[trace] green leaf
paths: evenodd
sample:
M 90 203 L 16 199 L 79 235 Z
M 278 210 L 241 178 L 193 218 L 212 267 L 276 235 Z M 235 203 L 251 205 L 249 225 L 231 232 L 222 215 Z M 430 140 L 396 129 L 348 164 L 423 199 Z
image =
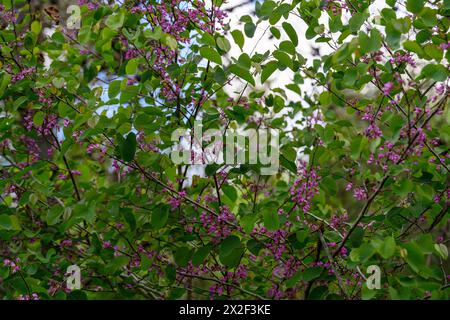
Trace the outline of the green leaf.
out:
M 364 263 L 365 262 L 372 257 L 375 252 L 375 249 L 371 243 L 364 243 L 358 248 L 353 249 L 350 253 L 350 259 L 354 262 L 360 262 Z
M 255 224 L 258 218 L 257 215 L 253 215 L 247 214 L 249 215 L 246 215 L 240 219 L 240 223 L 242 226 L 245 232 L 249 234 L 253 231 Z
M 251 59 L 248 54 L 244 53 L 243 53 L 239 56 L 238 61 L 238 65 L 239 65 L 245 69 L 249 70 L 251 67 L 252 63 Z
M 124 161 L 129 162 L 133 161 L 136 151 L 137 143 L 136 139 L 136 135 L 133 133 L 129 133 L 126 139 L 122 138 L 119 142 L 119 147 L 121 155 L 121 157 Z
M 21 230 L 20 224 L 18 219 L 16 216 L 10 215 L 12 216 L 5 214 L 1 214 L 0 217 L 0 230 L 14 230 L 16 231 Z
M 226 76 L 224 70 L 220 67 L 218 65 L 214 72 L 214 79 L 217 83 L 221 84 L 225 83 L 226 80 Z
M 134 231 L 136 228 L 136 218 L 132 210 L 128 208 L 124 208 L 120 210 L 125 220 L 129 226 L 132 231 Z
M 423 8 L 425 4 L 425 0 L 407 0 L 406 6 L 407 10 L 413 13 L 419 13 Z
M 7 74 L 3 74 L 1 78 L 0 85 L 0 98 L 4 95 L 6 90 L 5 90 L 9 84 L 11 80 L 11 75 Z
M 113 30 L 117 30 L 119 29 L 123 26 L 125 19 L 125 15 L 123 11 L 119 11 L 118 13 L 109 16 L 106 21 L 106 25 Z
M 386 0 L 386 3 L 392 7 L 394 7 L 397 1 L 398 0 Z
M 372 29 L 370 35 L 370 37 L 365 33 L 361 31 L 359 33 L 359 37 L 358 37 L 360 45 L 361 52 L 363 55 L 367 53 L 378 51 L 381 47 L 382 41 L 381 33 L 376 29 Z
M 264 212 L 264 225 L 269 231 L 273 231 L 278 230 L 280 226 L 279 217 L 279 216 L 276 210 L 274 209 L 269 209 Z
M 420 45 L 415 41 L 408 40 L 403 43 L 403 46 L 405 49 L 406 50 L 417 53 L 420 57 L 421 56 L 424 54 L 424 51 Z
M 278 61 L 282 66 L 288 67 L 291 69 L 293 69 L 293 62 L 290 56 L 284 52 L 279 50 L 277 50 L 273 52 L 273 55 Z
M 311 267 L 313 268 L 308 268 L 304 271 L 302 276 L 303 280 L 308 281 L 314 280 L 314 279 L 318 278 L 321 274 L 323 269 L 320 267 Z
M 290 23 L 286 22 L 283 22 L 282 26 L 283 28 L 294 45 L 296 48 L 298 45 L 298 36 L 295 30 Z
M 217 41 L 217 45 L 219 48 L 225 52 L 226 52 L 230 51 L 231 47 L 230 42 L 224 37 L 218 37 L 216 41 Z
M 40 34 L 42 27 L 41 23 L 40 22 L 36 20 L 37 21 L 33 21 L 31 25 L 31 31 L 35 34 L 37 35 Z
M 12 223 L 9 215 L 5 214 L 1 214 L 0 217 L 0 229 L 7 230 L 11 230 L 12 228 Z
M 350 68 L 345 72 L 342 83 L 346 88 L 352 88 L 355 83 L 356 79 L 357 81 L 358 72 L 356 68 Z
M 405 244 L 404 247 L 407 251 L 407 255 L 406 255 L 405 259 L 408 264 L 416 273 L 420 273 L 421 269 L 425 269 L 426 261 L 425 256 L 421 251 L 419 246 L 414 242 L 410 242 L 410 243 Z
M 241 31 L 239 30 L 233 30 L 231 33 L 233 38 L 235 42 L 240 48 L 242 50 L 244 45 L 245 39 Z
M 421 77 L 429 78 L 434 80 L 437 81 L 445 81 L 448 77 L 448 72 L 446 68 L 443 65 L 439 64 L 438 65 L 434 64 L 428 64 L 423 68 L 421 73 Z
M 364 228 L 360 227 L 356 227 L 353 233 L 350 235 L 349 240 L 353 248 L 354 247 L 360 247 L 364 237 Z
M 431 44 L 424 46 L 424 50 L 427 55 L 433 59 L 440 61 L 443 57 L 443 50 L 438 47 L 438 46 Z
M 406 218 L 409 214 L 409 210 L 406 208 L 399 207 L 395 207 L 391 209 L 390 209 L 388 213 L 386 215 L 386 220 L 387 224 L 389 224 L 398 228 L 401 228 L 404 223 L 405 225 L 405 219 L 402 218 L 402 216 L 406 216 Z
M 355 160 L 356 160 L 359 158 L 362 151 L 367 144 L 368 142 L 367 138 L 362 136 L 358 136 L 354 137 L 351 143 L 351 158 Z
M 447 259 L 449 255 L 448 248 L 443 243 L 439 243 L 434 245 L 435 249 L 438 254 L 442 259 L 447 260 Z
M 289 279 L 285 281 L 286 288 L 291 288 L 297 284 L 302 277 L 303 273 L 303 271 L 299 270 Z
M 48 210 L 46 220 L 47 224 L 51 226 L 57 224 L 59 221 L 59 219 L 64 212 L 64 208 L 61 206 L 54 206 L 50 209 Z
M 244 249 L 239 238 L 236 236 L 230 236 L 223 241 L 220 245 L 219 250 L 219 258 L 222 263 L 226 266 L 231 267 L 236 267 L 239 263 L 241 257 L 244 251 Z
M 395 252 L 395 245 L 396 247 L 395 239 L 392 237 L 386 237 L 379 247 L 377 249 L 378 253 L 385 259 L 387 259 L 391 257 Z
M 222 59 L 219 53 L 214 49 L 210 47 L 206 46 L 200 49 L 200 55 L 204 58 L 210 61 L 220 65 L 222 64 Z
M 67 300 L 88 300 L 88 298 L 85 292 L 81 290 L 74 290 L 70 292 L 67 297 Z
M 194 254 L 192 258 L 192 262 L 194 266 L 200 266 L 205 260 L 209 254 L 212 248 L 212 247 L 208 245 L 206 246 L 200 247 Z
M 184 247 L 182 246 L 177 249 L 174 255 L 174 259 L 177 265 L 181 267 L 186 267 L 188 264 L 190 259 L 191 259 L 193 252 L 186 247 Z
M 402 33 L 393 27 L 392 24 L 388 24 L 385 29 L 386 33 L 386 41 L 389 46 L 393 48 L 398 48 L 400 44 L 400 41 Z
M 349 27 L 352 32 L 356 32 L 360 30 L 361 26 L 363 25 L 365 21 L 368 17 L 368 14 L 358 12 L 351 17 L 349 21 Z
M 42 126 L 44 122 L 45 114 L 41 111 L 39 111 L 35 113 L 33 117 L 33 123 L 38 127 Z
M 264 66 L 261 75 L 261 82 L 262 84 L 277 70 L 278 66 L 277 62 L 273 61 L 271 61 Z
M 254 87 L 255 85 L 255 81 L 253 77 L 249 71 L 240 66 L 236 64 L 233 64 L 230 68 L 229 70 L 234 74 L 253 85 Z
M 121 85 L 122 81 L 118 80 L 113 80 L 115 81 L 110 82 L 108 89 L 108 96 L 110 99 L 114 98 L 120 93 Z
M 230 200 L 234 202 L 236 201 L 238 197 L 236 189 L 233 186 L 229 185 L 223 185 L 222 188 L 221 188 L 224 193 Z
M 257 10 L 257 16 L 266 19 L 272 15 L 273 11 L 276 8 L 277 4 L 273 1 L 269 0 L 263 2 L 260 8 L 260 10 Z
M 334 33 L 339 31 L 343 28 L 343 24 L 341 18 L 341 16 L 343 15 L 339 14 L 334 16 L 334 15 L 329 18 L 329 28 L 332 33 Z
M 126 71 L 127 75 L 135 75 L 137 72 L 139 60 L 135 58 L 130 60 L 129 60 L 126 66 Z
M 161 26 L 157 26 L 154 30 L 149 29 L 145 29 L 143 33 L 145 37 L 154 40 L 159 40 L 162 38 L 163 34 Z
M 287 169 L 294 174 L 297 174 L 297 167 L 294 161 L 292 161 L 288 159 L 282 154 L 280 157 L 280 163 L 283 167 Z
M 450 9 L 450 0 L 444 0 L 443 7 L 443 9 Z
M 252 22 L 246 22 L 244 26 L 244 31 L 247 37 L 252 38 L 254 36 L 256 29 L 256 25 Z
M 252 254 L 257 255 L 258 255 L 261 249 L 263 249 L 264 246 L 263 243 L 260 242 L 254 239 L 251 239 L 247 241 L 247 248 Z
M 129 101 L 137 96 L 139 90 L 138 86 L 128 86 L 128 85 L 121 89 L 120 102 L 122 104 L 129 102 Z
M 65 79 L 60 77 L 57 77 L 52 80 L 52 84 L 57 88 L 59 89 L 63 88 L 63 87 L 65 83 Z
M 165 44 L 172 50 L 174 51 L 178 48 L 178 44 L 177 40 L 173 37 L 169 35 L 165 35 L 164 40 Z
M 171 209 L 167 206 L 161 206 L 163 207 L 158 207 L 152 212 L 151 223 L 152 227 L 155 229 L 160 229 L 164 227 L 167 223 L 169 215 L 169 210 Z
M 271 34 L 277 39 L 280 39 L 281 35 L 281 33 L 278 28 L 274 27 L 271 27 L 270 30 Z

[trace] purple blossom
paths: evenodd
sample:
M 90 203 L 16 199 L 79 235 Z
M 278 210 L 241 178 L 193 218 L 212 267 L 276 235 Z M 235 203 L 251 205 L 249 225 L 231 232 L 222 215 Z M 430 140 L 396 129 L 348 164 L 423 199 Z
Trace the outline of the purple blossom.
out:
M 318 186 L 320 178 L 317 173 L 315 168 L 307 169 L 307 165 L 303 162 L 300 166 L 298 176 L 299 174 L 299 179 L 296 180 L 290 190 L 290 193 L 294 202 L 301 208 L 303 212 L 308 212 L 311 206 L 311 202 L 315 195 L 319 193 L 319 189 Z
M 28 69 L 24 69 L 18 73 L 12 76 L 11 81 L 13 83 L 15 83 L 34 73 L 35 71 L 35 69 L 33 68 L 26 68 Z
M 390 82 L 385 83 L 382 90 L 384 95 L 386 96 L 390 95 L 390 93 L 393 87 L 393 83 L 389 81 Z
M 368 199 L 367 198 L 367 194 L 364 188 L 360 187 L 358 187 L 354 189 L 354 198 L 360 201 Z
M 366 129 L 364 133 L 370 140 L 373 140 L 378 138 L 382 136 L 382 132 L 380 128 L 374 123 L 376 122 L 372 122 Z

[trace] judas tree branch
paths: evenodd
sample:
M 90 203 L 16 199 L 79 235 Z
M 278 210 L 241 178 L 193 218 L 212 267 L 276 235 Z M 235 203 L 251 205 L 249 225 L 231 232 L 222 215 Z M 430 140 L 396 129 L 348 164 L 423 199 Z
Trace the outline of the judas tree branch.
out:
M 333 252 L 333 257 L 335 257 L 345 245 L 348 239 L 369 209 L 376 197 L 380 192 L 386 181 L 391 177 L 387 174 L 380 183 L 376 190 L 368 200 L 359 214 L 356 220 L 352 225 L 350 229 L 346 234 L 337 249 Z M 435 114 L 439 111 L 441 106 L 445 104 L 447 97 L 445 97 L 439 102 L 438 102 L 435 109 L 423 123 L 420 128 L 424 128 Z M 416 140 L 419 135 L 419 131 L 418 129 L 414 137 L 413 137 L 404 151 L 398 162 L 399 163 L 404 160 L 409 150 L 412 146 Z

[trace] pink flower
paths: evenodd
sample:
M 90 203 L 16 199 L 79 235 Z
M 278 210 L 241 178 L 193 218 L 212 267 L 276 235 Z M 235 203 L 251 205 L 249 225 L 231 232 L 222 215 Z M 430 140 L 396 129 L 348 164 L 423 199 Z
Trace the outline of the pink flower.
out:
M 361 201 L 367 199 L 367 194 L 364 188 L 359 187 L 354 189 L 354 196 L 357 200 Z
M 300 178 L 296 180 L 290 190 L 290 194 L 292 195 L 292 200 L 301 208 L 303 212 L 307 212 L 310 210 L 311 202 L 315 195 L 319 193 L 319 186 L 318 188 L 320 178 L 317 173 L 315 168 L 310 168 L 308 171 L 306 162 L 300 165 L 299 174 Z
M 447 43 L 443 43 L 438 46 L 443 50 L 446 50 L 450 48 L 450 41 Z
M 16 74 L 12 77 L 11 82 L 14 83 L 24 79 L 25 77 L 30 75 L 34 73 L 35 71 L 35 69 L 33 68 L 26 68 L 28 69 L 24 69 L 17 74 Z
M 181 191 L 178 195 L 169 199 L 168 203 L 171 207 L 173 211 L 174 210 L 180 207 L 183 199 L 186 195 L 186 193 L 185 191 Z
M 381 130 L 375 123 L 376 122 L 372 122 L 366 129 L 364 134 L 371 140 L 372 140 L 376 139 L 382 135 L 382 131 Z
M 104 241 L 103 244 L 103 248 L 105 249 L 112 248 L 112 245 L 110 241 Z
M 382 92 L 383 90 L 384 95 L 388 96 L 390 93 L 393 87 L 393 83 L 389 81 L 390 82 L 385 83 Z

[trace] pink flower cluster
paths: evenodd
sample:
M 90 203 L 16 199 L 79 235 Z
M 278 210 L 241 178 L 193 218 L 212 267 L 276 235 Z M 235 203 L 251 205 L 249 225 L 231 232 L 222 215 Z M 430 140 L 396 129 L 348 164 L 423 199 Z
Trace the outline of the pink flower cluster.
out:
M 33 68 L 27 68 L 20 71 L 20 72 L 12 76 L 11 81 L 13 83 L 15 83 L 21 80 L 26 79 L 24 78 L 34 73 L 35 71 L 35 69 Z
M 365 189 L 361 187 L 357 187 L 356 189 L 355 187 L 353 194 L 355 199 L 362 201 L 367 199 L 367 193 Z
M 413 67 L 417 66 L 416 65 L 416 63 L 413 57 L 410 53 L 402 53 L 398 52 L 394 54 L 394 57 L 390 59 L 390 63 L 393 64 L 398 64 L 405 63 L 410 65 Z
M 346 1 L 342 0 L 325 0 L 322 6 L 323 9 L 327 10 L 331 10 L 332 14 L 335 16 L 342 14 L 343 11 L 350 11 Z
M 231 271 L 226 272 L 224 276 L 220 279 L 221 283 L 215 284 L 210 286 L 209 290 L 211 299 L 212 299 L 216 296 L 221 296 L 226 289 L 229 294 L 233 291 L 233 287 L 227 286 L 227 283 L 238 285 L 240 282 L 240 280 L 246 279 L 248 275 L 248 266 L 244 265 L 239 265 L 234 272 L 229 272 Z
M 266 244 L 266 248 L 269 250 L 270 254 L 274 256 L 276 260 L 277 260 L 281 259 L 284 252 L 286 252 L 286 241 L 287 233 L 285 230 L 281 229 L 271 232 L 267 231 L 267 229 L 263 227 L 256 234 L 265 235 L 271 239 Z M 256 229 L 255 228 L 254 233 L 258 230 Z
M 395 164 L 396 164 L 400 161 L 401 157 L 394 149 L 394 145 L 391 141 L 386 141 L 385 144 L 379 147 L 379 151 L 381 151 L 378 155 L 378 159 L 380 160 L 385 159 L 390 161 Z
M 142 54 L 143 54 L 143 51 L 141 50 L 134 49 L 130 49 L 125 52 L 125 58 L 126 60 L 130 60 L 137 57 Z
M 160 153 L 160 151 L 158 147 L 157 148 L 158 142 L 154 140 L 149 143 L 146 143 L 145 138 L 145 133 L 142 131 L 141 131 L 138 133 L 137 140 L 141 149 L 145 151 L 151 151 L 156 153 Z
M 208 235 L 212 237 L 212 243 L 218 243 L 224 238 L 229 236 L 232 231 L 231 224 L 235 222 L 235 217 L 230 211 L 228 207 L 222 206 L 220 209 L 220 213 L 217 215 L 204 211 L 200 216 L 200 222 L 206 230 Z
M 58 175 L 58 179 L 61 180 L 66 180 L 70 175 L 62 173 Z M 77 170 L 71 170 L 72 177 L 73 176 L 80 176 L 81 174 L 81 172 Z
M 331 226 L 335 229 L 339 230 L 345 228 L 347 221 L 348 223 L 349 217 L 347 212 L 345 212 L 341 215 L 335 215 L 337 214 L 332 215 L 331 219 L 330 220 L 330 226 Z
M 0 4 L 0 21 L 3 21 L 7 23 L 16 23 L 17 21 L 16 14 L 15 10 L 6 10 L 5 6 Z
M 33 120 L 34 114 L 34 112 L 32 111 L 26 114 L 23 119 L 25 128 L 29 131 L 36 130 L 39 135 L 44 136 L 49 136 L 52 132 L 53 130 L 57 130 L 59 129 L 58 120 L 58 116 L 53 114 L 49 114 L 45 115 L 44 120 L 42 125 L 38 126 L 37 127 Z
M 215 31 L 216 24 L 223 25 L 228 13 L 213 5 L 211 9 L 207 9 L 203 0 L 197 1 L 187 0 L 172 0 L 170 1 L 165 1 L 158 5 L 152 5 L 145 7 L 136 8 L 131 9 L 135 12 L 148 12 L 153 20 L 154 23 L 161 26 L 164 32 L 172 35 L 179 41 L 189 41 L 189 38 L 182 38 L 181 34 L 187 30 L 189 23 L 193 23 L 202 30 L 211 33 Z
M 20 260 L 20 258 L 16 258 L 15 260 L 6 259 L 5 258 L 3 262 L 4 266 L 10 266 L 8 267 L 12 268 L 12 273 L 15 273 L 21 270 L 21 267 L 19 266 Z
M 179 208 L 182 202 L 184 197 L 186 197 L 186 193 L 185 191 L 181 191 L 177 196 L 173 197 L 170 198 L 168 202 L 171 207 L 172 210 Z
M 18 300 L 40 300 L 39 297 L 40 296 L 36 293 L 32 293 L 30 297 L 30 295 L 20 295 L 18 298 Z
M 389 82 L 385 83 L 382 90 L 384 95 L 387 96 L 389 96 L 394 86 L 392 82 L 390 80 Z
M 95 9 L 99 8 L 99 4 L 94 1 L 86 0 L 78 0 L 78 5 L 82 6 L 83 5 L 87 4 L 89 10 L 97 10 Z
M 448 43 L 443 43 L 438 46 L 443 50 L 448 50 L 450 47 L 450 41 L 446 42 Z
M 308 169 L 306 163 L 302 162 L 300 165 L 299 171 L 298 173 L 299 177 L 294 183 L 290 190 L 291 198 L 303 212 L 309 212 L 311 206 L 311 202 L 315 195 L 319 194 L 319 182 L 320 178 L 317 173 L 314 167 Z
M 27 152 L 30 157 L 29 163 L 33 163 L 37 161 L 41 158 L 40 153 L 40 149 L 36 141 L 28 136 L 22 135 L 20 138 L 20 140 L 26 147 Z
M 191 35 L 188 33 L 190 25 L 194 24 L 198 28 L 209 33 L 214 33 L 216 26 L 223 26 L 227 14 L 216 6 L 213 5 L 212 8 L 206 8 L 205 1 L 201 0 L 197 1 L 175 0 L 171 0 L 149 5 L 144 2 L 138 3 L 131 9 L 131 13 L 135 13 L 146 14 L 148 20 L 152 25 L 161 27 L 163 32 L 170 35 L 175 38 L 178 43 L 187 44 L 191 43 Z M 153 68 L 158 73 L 163 85 L 160 94 L 161 98 L 171 103 L 180 97 L 181 92 L 181 88 L 178 80 L 172 79 L 167 71 L 168 66 L 174 63 L 183 63 L 183 59 L 173 50 L 167 46 L 154 42 L 151 49 L 147 52 L 133 48 L 127 48 L 125 55 L 125 59 L 130 59 L 141 55 L 152 61 Z M 128 47 L 128 40 L 121 38 L 122 42 L 124 46 Z
M 375 122 L 371 122 L 370 124 L 365 130 L 364 134 L 371 140 L 377 139 L 378 138 L 382 136 L 382 132 L 380 128 L 377 126 Z

